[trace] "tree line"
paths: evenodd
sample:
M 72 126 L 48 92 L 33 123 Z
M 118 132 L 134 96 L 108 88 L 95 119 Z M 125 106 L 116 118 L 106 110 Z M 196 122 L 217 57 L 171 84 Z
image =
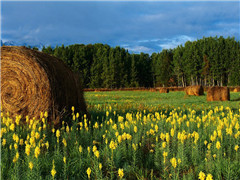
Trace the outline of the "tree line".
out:
M 55 56 L 61 59 L 74 71 L 78 73 L 82 76 L 83 82 L 85 88 L 113 88 L 136 87 L 183 86 L 182 87 L 190 85 L 197 85 L 212 86 L 217 85 L 221 86 L 230 85 L 235 86 L 240 84 L 240 42 L 233 37 L 224 38 L 222 36 L 218 37 L 204 37 L 196 41 L 187 41 L 183 46 L 181 45 L 173 49 L 165 49 L 158 53 L 154 53 L 150 56 L 149 54 L 143 53 L 138 54 L 130 53 L 125 49 L 118 46 L 116 47 L 111 47 L 105 44 L 90 44 L 86 45 L 82 44 L 77 44 L 66 46 L 57 46 L 53 49 L 51 46 L 43 47 L 42 52 Z

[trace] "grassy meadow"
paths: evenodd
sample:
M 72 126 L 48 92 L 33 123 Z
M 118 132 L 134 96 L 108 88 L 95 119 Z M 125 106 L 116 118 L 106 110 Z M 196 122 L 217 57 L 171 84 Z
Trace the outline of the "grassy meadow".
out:
M 230 101 L 220 101 L 206 102 L 206 93 L 202 96 L 189 96 L 184 94 L 186 93 L 182 91 L 178 92 L 161 93 L 157 92 L 141 91 L 111 91 L 109 92 L 85 92 L 85 98 L 88 105 L 99 105 L 97 104 L 103 105 L 105 104 L 117 107 L 121 106 L 128 107 L 132 108 L 128 110 L 137 110 L 140 108 L 146 107 L 147 109 L 152 108 L 154 109 L 159 108 L 166 108 L 166 107 L 171 109 L 179 107 L 183 108 L 184 107 L 199 109 L 205 109 L 212 108 L 218 106 L 229 107 L 234 110 L 239 109 L 240 105 L 240 93 L 231 92 Z
M 167 94 L 161 94 L 156 92 L 138 91 L 114 91 L 112 92 L 85 92 L 85 97 L 92 120 L 87 119 L 86 115 L 82 116 L 72 108 L 72 114 L 65 118 L 61 129 L 55 129 L 47 122 L 48 114 L 43 112 L 39 121 L 27 119 L 28 125 L 21 125 L 21 116 L 14 119 L 9 118 L 7 112 L 1 112 L 1 179 L 131 179 L 208 179 L 240 179 L 240 173 L 240 98 L 240 93 L 231 93 L 231 102 L 206 102 L 206 96 L 195 97 L 187 96 L 182 92 L 171 92 Z

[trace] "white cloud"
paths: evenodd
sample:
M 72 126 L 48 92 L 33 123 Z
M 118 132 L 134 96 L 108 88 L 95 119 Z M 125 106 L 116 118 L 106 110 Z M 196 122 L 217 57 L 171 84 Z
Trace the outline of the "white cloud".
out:
M 140 46 L 136 45 L 138 46 L 124 46 L 126 47 L 122 46 L 125 48 L 129 50 L 130 51 L 131 51 L 135 53 L 141 53 L 142 52 L 149 53 L 153 51 L 152 49 L 144 46 Z
M 162 43 L 161 41 L 160 44 L 157 45 L 163 49 L 172 49 L 178 46 L 179 45 L 183 44 L 188 41 L 192 41 L 196 40 L 196 38 L 185 35 L 179 35 L 181 36 L 177 36 L 172 38 L 168 38 L 162 39 Z
M 136 42 L 142 43 L 155 42 L 157 42 L 161 40 L 162 39 L 156 39 L 158 38 L 154 39 L 150 39 L 148 40 L 144 39 L 146 40 L 140 40 Z

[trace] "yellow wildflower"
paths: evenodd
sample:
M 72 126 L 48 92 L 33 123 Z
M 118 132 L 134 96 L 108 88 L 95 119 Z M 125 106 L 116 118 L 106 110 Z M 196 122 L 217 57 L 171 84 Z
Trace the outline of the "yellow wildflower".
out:
M 134 132 L 137 133 L 138 129 L 137 130 L 137 126 L 134 126 Z
M 118 122 L 123 122 L 124 118 L 122 116 L 118 116 Z
M 10 130 L 14 131 L 15 128 L 15 124 L 13 122 L 10 127 Z
M 132 139 L 132 136 L 129 134 L 127 134 L 127 139 L 130 140 Z
M 98 159 L 100 155 L 99 156 L 99 151 L 95 151 L 94 154 Z
M 40 138 L 40 135 L 37 131 L 35 134 L 35 138 L 38 139 Z
M 166 133 L 166 142 L 169 142 L 170 141 L 170 137 L 169 133 Z
M 65 138 L 64 137 L 62 141 L 65 147 L 67 146 L 67 143 Z
M 6 139 L 4 139 L 6 138 L 2 139 L 2 146 L 5 146 L 6 144 Z
M 44 117 L 47 118 L 48 117 L 48 113 L 47 110 L 44 114 Z
M 135 151 L 136 151 L 137 148 L 135 144 L 133 142 L 132 146 Z
M 164 158 L 168 156 L 168 152 L 165 152 L 164 150 L 163 154 Z
M 206 145 L 208 143 L 205 139 L 204 144 Z
M 14 148 L 15 150 L 19 147 L 18 146 L 15 142 L 14 144 Z
M 166 142 L 162 142 L 162 148 L 164 149 L 166 146 Z
M 35 149 L 34 153 L 36 158 L 38 158 L 38 157 L 40 153 L 40 148 L 37 146 Z
M 201 171 L 200 170 L 199 176 L 199 180 L 204 180 L 205 178 L 205 173 L 204 173 Z
M 33 163 L 31 162 L 29 162 L 29 167 L 32 171 L 33 167 Z
M 236 152 L 238 151 L 239 147 L 237 144 L 234 149 Z
M 97 151 L 97 147 L 94 145 L 92 150 L 94 154 L 95 151 Z
M 171 132 L 170 133 L 173 138 L 174 135 L 174 130 L 175 129 L 171 128 Z
M 79 152 L 82 153 L 82 146 L 80 144 L 79 148 Z
M 54 177 L 56 173 L 55 167 L 54 160 L 52 161 L 53 165 L 51 172 L 52 177 L 54 178 Z
M 53 177 L 54 177 L 56 173 L 56 171 L 54 167 L 51 171 L 52 178 Z
M 160 136 L 160 137 L 163 142 L 165 138 L 165 134 L 161 133 Z
M 122 141 L 122 136 L 120 136 L 122 135 L 118 136 L 118 142 L 121 143 Z
M 35 144 L 35 138 L 33 137 L 30 138 L 30 143 L 31 145 Z
M 102 167 L 102 163 L 99 163 L 99 168 L 101 171 Z
M 19 157 L 19 153 L 17 152 L 13 160 L 14 164 L 18 159 Z
M 64 155 L 63 160 L 63 161 L 66 165 L 66 157 Z
M 86 172 L 87 172 L 88 178 L 89 179 L 90 179 L 91 171 L 91 169 L 89 167 Z
M 121 180 L 123 178 L 124 174 L 123 169 L 119 169 L 118 171 L 118 175 L 120 178 Z
M 98 123 L 96 122 L 94 126 L 94 128 L 98 129 L 99 127 Z
M 213 176 L 210 174 L 208 174 L 206 178 L 206 180 L 213 180 Z
M 26 144 L 25 148 L 25 152 L 27 155 L 28 157 L 30 154 L 30 150 L 31 146 L 28 144 Z
M 217 149 L 220 149 L 221 146 L 219 141 L 217 141 L 216 146 Z
M 176 168 L 177 164 L 177 162 L 176 158 L 172 158 L 170 161 L 173 167 Z
M 45 144 L 47 149 L 49 148 L 49 143 L 48 140 Z
M 181 159 L 178 159 L 178 164 L 182 163 L 181 162 Z
M 117 144 L 113 141 L 111 140 L 110 144 L 109 145 L 110 149 L 114 150 L 115 148 L 116 150 Z
M 68 125 L 66 128 L 66 132 L 69 133 L 69 129 L 70 130 Z
M 207 147 L 210 151 L 211 148 L 211 143 L 209 143 Z
M 56 137 L 59 138 L 60 136 L 60 131 L 58 129 L 56 132 Z

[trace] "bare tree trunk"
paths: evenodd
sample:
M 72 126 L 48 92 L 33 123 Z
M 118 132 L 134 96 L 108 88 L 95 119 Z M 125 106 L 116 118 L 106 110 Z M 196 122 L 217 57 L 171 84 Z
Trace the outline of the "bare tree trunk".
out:
M 182 76 L 182 86 L 185 87 L 184 80 L 183 74 Z
M 196 78 L 195 83 L 197 85 L 199 85 L 198 81 L 198 77 L 196 76 L 195 80 Z

